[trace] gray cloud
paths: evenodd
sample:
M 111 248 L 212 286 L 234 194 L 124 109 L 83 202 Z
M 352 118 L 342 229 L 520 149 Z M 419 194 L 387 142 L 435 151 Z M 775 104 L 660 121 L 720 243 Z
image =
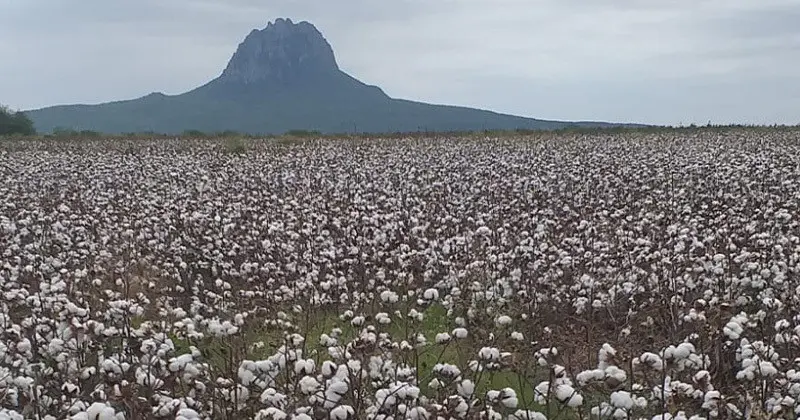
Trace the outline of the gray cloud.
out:
M 17 108 L 31 108 L 64 103 L 89 103 L 136 97 L 152 92 L 181 93 L 218 75 L 240 41 L 253 28 L 262 28 L 268 21 L 284 16 L 313 22 L 333 45 L 341 68 L 364 81 L 381 86 L 392 96 L 433 102 L 466 105 L 543 118 L 590 119 L 660 123 L 718 122 L 799 123 L 800 115 L 800 49 L 800 5 L 794 0 L 479 0 L 395 0 L 388 2 L 369 0 L 278 0 L 267 2 L 252 0 L 139 0 L 135 2 L 110 2 L 102 0 L 0 0 L 0 53 L 5 58 L 0 66 L 0 101 Z

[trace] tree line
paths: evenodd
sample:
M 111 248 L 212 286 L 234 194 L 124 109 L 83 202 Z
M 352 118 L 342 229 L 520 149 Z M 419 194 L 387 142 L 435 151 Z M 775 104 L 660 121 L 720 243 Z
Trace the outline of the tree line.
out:
M 15 134 L 24 135 L 31 135 L 36 133 L 33 122 L 22 111 L 13 112 L 7 107 L 0 105 L 0 135 L 11 135 Z

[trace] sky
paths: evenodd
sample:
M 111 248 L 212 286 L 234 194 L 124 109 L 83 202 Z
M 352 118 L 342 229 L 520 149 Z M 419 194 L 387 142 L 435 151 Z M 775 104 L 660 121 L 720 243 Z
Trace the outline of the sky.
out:
M 33 109 L 57 104 L 96 103 L 140 97 L 152 92 L 181 94 L 219 75 L 242 39 L 254 28 L 260 29 L 280 17 L 312 22 L 333 46 L 340 68 L 364 82 L 380 86 L 389 96 L 433 103 L 469 106 L 529 117 L 562 120 L 586 120 L 676 125 L 695 123 L 800 124 L 800 0 L 251 0 L 0 0 L 0 102 L 14 109 Z

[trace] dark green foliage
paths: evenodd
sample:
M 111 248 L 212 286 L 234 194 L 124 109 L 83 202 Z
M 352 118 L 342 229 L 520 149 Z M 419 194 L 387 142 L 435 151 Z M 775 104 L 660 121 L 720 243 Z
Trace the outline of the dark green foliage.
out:
M 24 112 L 14 112 L 4 106 L 0 106 L 0 135 L 32 135 L 36 133 L 33 123 Z
M 199 130 L 193 129 L 188 129 L 190 130 L 185 130 L 181 135 L 186 138 L 205 138 L 209 136 L 205 133 Z
M 300 137 L 318 137 L 322 135 L 323 134 L 319 131 L 315 130 L 305 130 L 293 129 L 295 130 L 290 130 L 285 133 L 287 136 Z

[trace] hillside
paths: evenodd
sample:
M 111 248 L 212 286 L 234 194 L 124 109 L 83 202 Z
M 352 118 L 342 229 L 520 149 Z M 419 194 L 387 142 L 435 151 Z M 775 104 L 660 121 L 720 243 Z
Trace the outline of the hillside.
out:
M 66 105 L 26 111 L 39 132 L 50 132 L 59 127 L 115 133 L 151 131 L 166 133 L 177 133 L 190 129 L 205 131 L 231 130 L 256 134 L 279 133 L 294 129 L 317 130 L 323 132 L 351 132 L 440 131 L 525 128 L 530 129 L 554 129 L 569 126 L 606 126 L 615 124 L 588 122 L 565 122 L 534 119 L 462 107 L 428 104 L 389 97 L 379 87 L 368 85 L 343 72 L 337 64 L 332 47 L 318 30 L 308 22 L 295 23 L 288 19 L 278 19 L 263 29 L 251 31 L 240 44 L 220 76 L 191 91 L 176 95 L 154 93 L 135 99 L 89 105 Z

